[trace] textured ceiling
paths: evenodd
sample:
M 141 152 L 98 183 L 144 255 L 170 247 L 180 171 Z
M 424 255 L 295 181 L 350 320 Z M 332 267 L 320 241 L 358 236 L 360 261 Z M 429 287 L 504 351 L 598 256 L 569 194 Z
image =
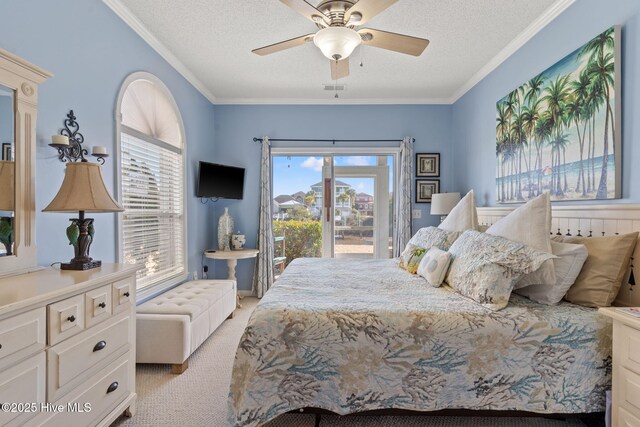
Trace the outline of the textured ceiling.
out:
M 117 0 L 129 10 L 215 97 L 216 102 L 313 102 L 333 99 L 333 93 L 324 91 L 323 83 L 331 83 L 328 61 L 312 43 L 263 57 L 251 53 L 252 49 L 317 31 L 315 25 L 277 0 Z M 419 58 L 369 47 L 358 48 L 351 57 L 351 75 L 338 81 L 347 85 L 347 90 L 339 95 L 342 101 L 356 100 L 362 102 L 369 100 L 448 102 L 485 66 L 559 0 L 401 0 L 364 25 L 371 28 L 428 38 L 431 43 Z M 357 66 L 362 56 L 364 67 Z M 316 5 L 318 0 L 309 0 Z

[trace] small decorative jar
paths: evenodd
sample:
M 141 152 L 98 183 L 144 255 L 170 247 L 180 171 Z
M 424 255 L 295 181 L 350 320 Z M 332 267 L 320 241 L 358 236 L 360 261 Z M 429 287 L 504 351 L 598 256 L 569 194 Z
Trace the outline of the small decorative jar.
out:
M 238 234 L 234 234 L 232 237 L 232 249 L 235 250 L 241 250 L 245 248 L 246 238 L 244 234 L 239 234 L 239 231 Z

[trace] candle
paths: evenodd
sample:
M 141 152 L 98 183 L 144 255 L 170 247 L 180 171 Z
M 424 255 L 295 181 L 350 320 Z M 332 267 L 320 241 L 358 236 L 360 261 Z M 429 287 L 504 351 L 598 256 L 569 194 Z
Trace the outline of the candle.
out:
M 65 145 L 65 146 L 69 145 L 69 139 L 67 136 L 61 135 L 52 135 L 51 140 L 52 138 L 52 144 L 57 145 Z
M 92 150 L 92 154 L 95 155 L 106 155 L 107 153 L 106 147 L 102 146 L 94 146 Z

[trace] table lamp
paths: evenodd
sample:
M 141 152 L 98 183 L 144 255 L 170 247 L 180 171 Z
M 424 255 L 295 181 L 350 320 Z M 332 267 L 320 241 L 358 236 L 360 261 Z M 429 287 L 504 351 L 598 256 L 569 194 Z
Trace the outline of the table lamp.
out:
M 0 160 L 0 211 L 14 212 L 15 208 L 15 163 L 12 161 Z M 13 221 L 13 216 L 0 216 L 0 241 L 5 247 L 6 255 L 12 255 L 12 250 L 14 238 Z
M 98 163 L 91 163 L 85 157 L 89 152 L 83 147 L 84 137 L 79 131 L 80 127 L 76 120 L 75 113 L 71 109 L 64 121 L 64 127 L 58 135 L 53 135 L 50 146 L 57 150 L 59 160 L 67 164 L 64 179 L 61 187 L 51 203 L 42 212 L 79 212 L 78 218 L 69 219 L 73 223 L 65 230 L 70 243 L 74 248 L 74 258 L 68 263 L 61 263 L 61 270 L 87 270 L 101 266 L 101 261 L 94 260 L 88 255 L 95 231 L 92 218 L 85 218 L 85 212 L 119 212 L 124 211 L 123 207 L 112 198 L 105 185 L 100 164 L 105 164 L 105 159 L 108 155 L 105 147 L 94 146 L 92 156 L 96 157 Z
M 451 211 L 457 204 L 460 201 L 461 197 L 460 193 L 456 192 L 449 193 L 437 193 L 432 195 L 430 215 L 440 215 L 441 223 Z

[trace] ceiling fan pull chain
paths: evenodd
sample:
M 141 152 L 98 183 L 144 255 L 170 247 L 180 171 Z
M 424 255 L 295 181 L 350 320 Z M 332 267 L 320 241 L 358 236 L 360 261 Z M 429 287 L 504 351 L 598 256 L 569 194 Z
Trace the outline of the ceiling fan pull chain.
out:
M 362 44 L 359 49 L 360 59 L 359 67 L 363 67 L 363 53 L 364 47 Z
M 338 91 L 337 83 L 337 79 L 334 79 L 334 85 L 335 93 L 334 98 L 339 98 Z M 338 62 L 336 59 L 336 63 Z M 335 140 L 334 143 L 335 145 Z

